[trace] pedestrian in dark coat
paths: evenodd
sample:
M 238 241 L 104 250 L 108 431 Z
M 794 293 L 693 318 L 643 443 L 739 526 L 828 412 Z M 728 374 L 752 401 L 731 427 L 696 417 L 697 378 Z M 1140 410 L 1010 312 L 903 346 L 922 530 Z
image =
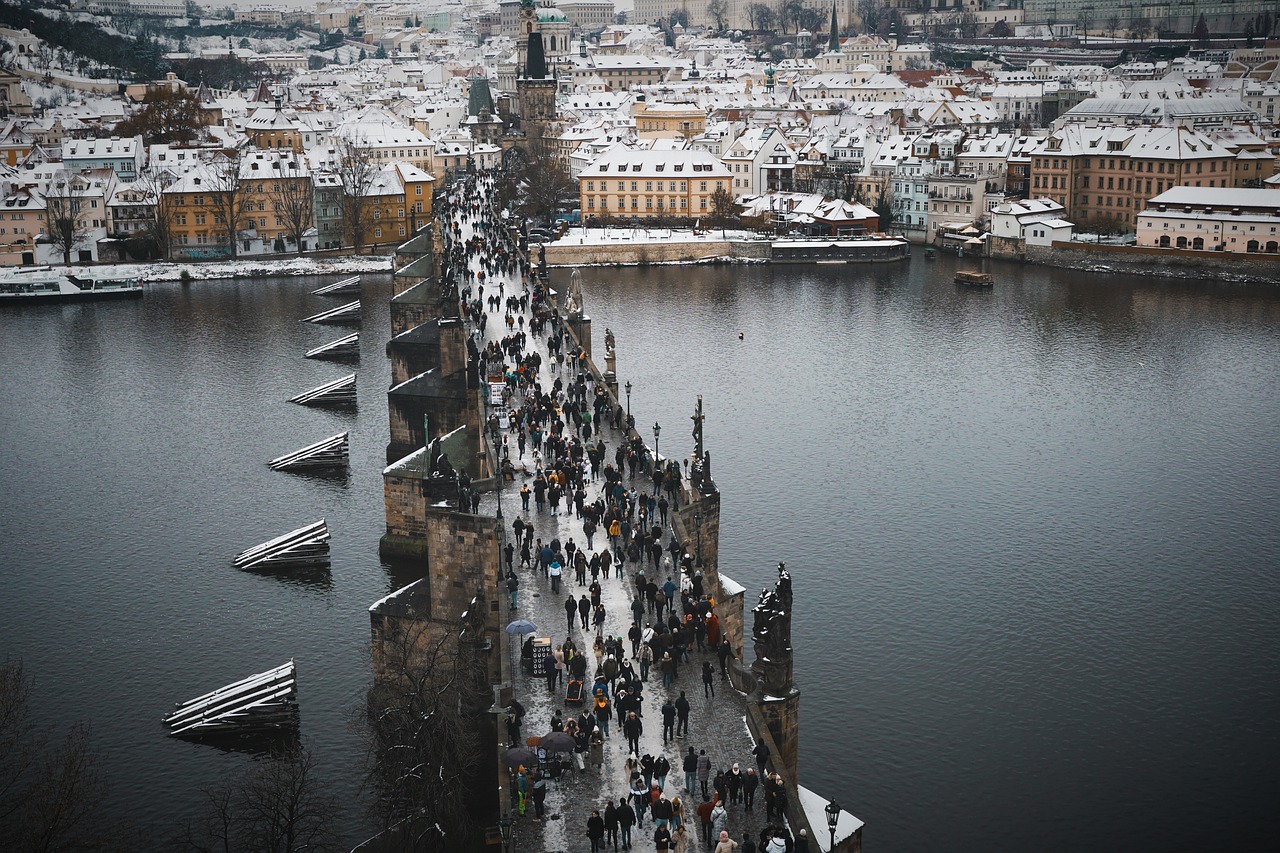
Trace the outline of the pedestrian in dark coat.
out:
M 702 678 L 704 685 L 704 697 L 714 697 L 714 671 L 710 661 L 703 661 Z
M 604 821 L 598 810 L 593 810 L 588 820 L 586 829 L 588 838 L 591 840 L 592 848 L 592 853 L 598 853 L 601 849 L 601 842 L 604 837 L 605 829 Z
M 611 843 L 614 850 L 618 851 L 618 840 L 619 821 L 618 810 L 610 799 L 603 815 L 605 830 L 606 845 Z
M 631 849 L 631 828 L 636 824 L 636 813 L 625 797 L 619 799 L 617 814 L 621 842 L 623 849 Z

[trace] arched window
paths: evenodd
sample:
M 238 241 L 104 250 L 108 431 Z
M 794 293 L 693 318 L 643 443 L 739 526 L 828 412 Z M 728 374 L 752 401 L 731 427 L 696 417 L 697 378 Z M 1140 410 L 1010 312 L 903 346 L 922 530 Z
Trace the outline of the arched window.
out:
M 1178 236 L 1176 244 L 1178 249 L 1185 249 L 1187 246 L 1187 239 L 1183 236 Z
M 1196 250 L 1204 250 L 1204 239 L 1201 237 L 1195 237 L 1192 243 L 1192 248 Z

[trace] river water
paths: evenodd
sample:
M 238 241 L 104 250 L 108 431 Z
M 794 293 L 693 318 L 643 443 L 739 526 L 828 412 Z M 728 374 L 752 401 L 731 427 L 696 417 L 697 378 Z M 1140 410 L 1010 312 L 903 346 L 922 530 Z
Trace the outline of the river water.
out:
M 1164 281 L 997 265 L 995 292 L 972 292 L 951 283 L 952 261 L 916 259 L 899 267 L 722 267 L 583 270 L 598 352 L 607 325 L 618 335 L 619 375 L 633 383 L 631 406 L 642 426 L 660 422 L 663 455 L 688 454 L 694 394 L 704 395 L 707 445 L 723 496 L 722 569 L 753 591 L 771 581 L 776 561 L 785 560 L 795 579 L 802 780 L 866 820 L 867 850 L 1274 849 L 1269 818 L 1280 795 L 1280 293 L 1272 288 Z M 343 837 L 355 842 L 366 828 L 359 795 L 361 748 L 349 721 L 368 681 L 368 605 L 412 575 L 378 561 L 386 419 L 387 280 L 367 277 L 357 413 L 340 415 L 283 401 L 350 368 L 302 359 L 302 352 L 344 333 L 297 320 L 338 302 L 308 295 L 327 278 L 156 285 L 140 303 L 58 306 L 0 314 L 0 573 L 4 655 L 22 658 L 37 682 L 36 709 L 45 721 L 92 721 L 117 807 L 130 810 L 162 844 L 198 807 L 199 789 L 259 758 L 166 739 L 158 720 L 174 702 L 296 657 L 304 738 L 317 751 L 324 779 L 344 800 Z M 333 531 L 333 569 L 327 583 L 296 584 L 233 570 L 229 560 L 241 549 L 323 516 Z M 353 468 L 342 478 L 309 478 L 269 471 L 267 459 L 350 428 Z

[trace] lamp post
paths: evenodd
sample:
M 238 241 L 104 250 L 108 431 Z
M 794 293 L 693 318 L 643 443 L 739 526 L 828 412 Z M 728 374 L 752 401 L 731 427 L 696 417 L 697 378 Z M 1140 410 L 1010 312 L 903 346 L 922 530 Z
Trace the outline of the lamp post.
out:
M 630 422 L 631 415 L 630 408 L 630 398 L 633 385 L 629 380 L 624 386 L 626 394 L 626 412 L 629 425 Z
M 841 810 L 836 801 L 830 801 L 824 808 L 828 827 L 830 834 L 830 849 L 834 851 L 835 845 L 836 828 Z
M 660 457 L 658 449 L 659 436 L 661 428 L 657 421 L 653 426 L 653 431 L 655 440 L 654 455 L 654 465 L 656 471 L 660 463 Z
M 700 569 L 703 565 L 701 547 L 701 531 L 702 517 L 700 513 L 695 512 L 693 519 L 696 533 L 697 557 L 697 565 Z
M 513 831 L 514 823 L 513 819 L 508 816 L 504 816 L 498 819 L 498 824 L 503 846 L 504 853 L 508 853 L 513 837 Z

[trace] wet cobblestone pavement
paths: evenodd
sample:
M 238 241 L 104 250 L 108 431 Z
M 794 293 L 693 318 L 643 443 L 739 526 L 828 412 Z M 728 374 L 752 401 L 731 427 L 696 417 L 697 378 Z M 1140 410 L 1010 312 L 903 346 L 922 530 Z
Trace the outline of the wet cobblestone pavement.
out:
M 696 806 L 702 802 L 701 791 L 686 791 L 681 759 L 689 747 L 706 751 L 712 766 L 711 777 L 739 762 L 743 772 L 756 765 L 750 751 L 754 745 L 745 723 L 745 697 L 721 679 L 714 652 L 693 650 L 680 668 L 671 688 L 665 690 L 656 664 L 643 686 L 640 754 L 665 755 L 673 766 L 663 794 L 681 801 L 691 851 L 704 849 Z M 516 822 L 512 850 L 524 853 L 591 850 L 585 827 L 591 812 L 628 795 L 627 743 L 614 715 L 604 747 L 602 767 L 592 764 L 589 753 L 583 753 L 584 770 L 572 764 L 558 781 L 548 781 L 544 820 L 536 820 L 531 801 L 522 815 L 511 809 Z M 537 637 L 550 638 L 553 649 L 570 637 L 587 656 L 587 688 L 601 660 L 601 650 L 593 648 L 595 629 L 582 629 L 579 623 L 566 632 L 565 595 L 581 596 L 588 588 L 574 583 L 573 572 L 566 567 L 559 595 L 552 592 L 551 583 L 537 566 L 536 549 L 532 568 L 521 568 L 518 547 L 514 562 L 519 583 L 517 608 L 509 609 L 508 595 L 503 595 L 503 626 L 514 619 L 528 619 L 538 627 Z M 534 540 L 586 543 L 581 521 L 570 512 L 522 508 L 519 487 L 533 481 L 537 464 L 531 445 L 520 455 L 513 435 L 507 444 L 517 471 L 515 481 L 506 483 L 500 496 L 505 542 L 514 540 L 511 524 L 518 517 L 534 525 Z M 519 635 L 510 637 L 514 694 L 526 709 L 520 741 L 550 733 L 552 716 L 558 711 L 566 721 L 579 715 L 582 706 L 566 704 L 564 683 L 549 692 L 546 679 L 521 666 Z M 623 565 L 623 577 L 601 577 L 602 602 L 606 610 L 605 634 L 622 637 L 628 653 L 634 573 L 640 566 L 630 562 Z M 683 689 L 691 705 L 688 736 L 664 744 L 660 708 L 667 697 L 676 698 Z M 746 831 L 756 840 L 765 823 L 764 797 L 758 793 L 753 811 L 747 812 L 742 803 L 727 804 L 729 834 L 740 843 Z M 539 338 L 529 335 L 526 350 L 541 353 L 544 367 L 540 380 L 546 389 L 557 377 L 544 334 Z M 504 307 L 490 308 L 481 346 L 508 334 Z M 649 815 L 632 831 L 632 850 L 655 850 L 652 819 Z M 605 425 L 591 440 L 604 439 L 608 460 L 626 435 Z M 714 697 L 705 697 L 701 671 L 704 659 L 715 666 Z M 515 276 L 487 280 L 488 294 L 498 280 L 503 282 L 505 295 L 520 294 L 524 287 Z M 603 480 L 587 480 L 587 503 L 599 497 Z M 588 556 L 609 544 L 604 530 L 597 532 Z M 641 474 L 626 485 L 642 490 L 653 483 Z M 480 512 L 495 513 L 495 495 L 485 496 Z M 662 542 L 666 542 L 672 531 L 664 525 Z M 472 232 L 470 223 L 463 223 L 464 238 Z M 506 736 L 505 724 L 500 724 L 500 737 Z

